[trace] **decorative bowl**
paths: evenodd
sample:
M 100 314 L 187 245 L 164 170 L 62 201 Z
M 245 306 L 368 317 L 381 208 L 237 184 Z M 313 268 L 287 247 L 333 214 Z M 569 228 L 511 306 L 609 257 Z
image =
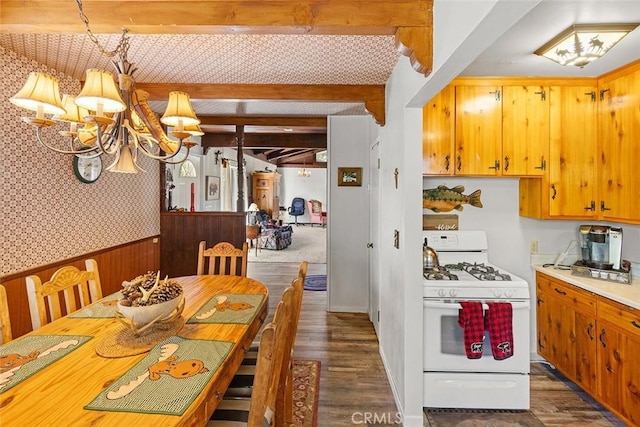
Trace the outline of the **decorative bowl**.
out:
M 123 306 L 119 300 L 117 303 L 117 310 L 126 318 L 138 324 L 147 324 L 155 320 L 162 320 L 169 317 L 175 309 L 179 306 L 180 302 L 184 297 L 183 292 L 180 295 L 170 300 L 164 302 L 143 306 Z

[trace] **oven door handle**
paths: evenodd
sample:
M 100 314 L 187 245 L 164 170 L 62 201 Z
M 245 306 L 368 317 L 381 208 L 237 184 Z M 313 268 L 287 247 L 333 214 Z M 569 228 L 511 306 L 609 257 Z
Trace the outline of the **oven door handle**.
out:
M 423 300 L 423 308 L 442 309 L 460 309 L 462 308 L 458 301 L 448 302 L 437 301 Z M 513 310 L 530 309 L 530 301 L 504 301 L 506 302 L 510 302 Z M 488 310 L 488 306 L 486 303 L 482 303 L 483 310 Z

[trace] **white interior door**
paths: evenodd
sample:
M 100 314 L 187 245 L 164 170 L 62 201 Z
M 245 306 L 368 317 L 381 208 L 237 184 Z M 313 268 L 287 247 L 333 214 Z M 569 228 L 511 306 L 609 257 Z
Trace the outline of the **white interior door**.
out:
M 379 163 L 379 139 L 371 146 L 369 167 L 370 175 L 370 205 L 369 209 L 370 215 L 369 261 L 370 291 L 370 296 L 369 317 L 374 326 L 375 332 L 379 337 L 379 327 L 380 287 L 380 270 L 379 253 L 378 248 L 379 244 L 378 240 L 379 230 L 379 218 L 378 214 L 379 210 L 380 174 L 381 169 Z

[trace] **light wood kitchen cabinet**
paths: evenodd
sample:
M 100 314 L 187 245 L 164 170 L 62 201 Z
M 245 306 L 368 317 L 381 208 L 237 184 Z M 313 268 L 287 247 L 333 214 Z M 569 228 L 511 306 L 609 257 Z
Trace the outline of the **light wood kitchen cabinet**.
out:
M 500 175 L 501 171 L 502 113 L 501 86 L 455 86 L 455 97 L 456 110 L 455 119 L 455 175 L 491 176 Z
M 455 127 L 455 88 L 452 86 L 447 86 L 425 105 L 423 109 L 423 174 L 434 175 L 451 175 L 454 173 L 453 154 Z
M 463 78 L 454 81 L 423 107 L 423 173 L 429 175 L 510 176 L 538 176 L 544 173 L 549 147 L 549 88 L 530 79 L 485 79 Z
M 253 202 L 257 204 L 260 210 L 264 210 L 272 219 L 277 219 L 279 215 L 280 197 L 280 175 L 276 172 L 255 172 L 253 175 Z
M 595 339 L 596 315 L 596 299 L 594 295 L 540 273 L 537 274 L 537 301 L 538 341 L 538 352 L 570 379 L 580 385 L 588 391 L 595 393 L 596 365 L 596 343 Z
M 520 215 L 539 218 L 593 219 L 597 217 L 597 185 L 595 160 L 597 145 L 597 122 L 594 118 L 597 113 L 597 87 L 594 81 L 587 84 L 563 86 L 551 86 L 549 98 L 550 106 L 550 143 L 547 169 L 541 179 L 537 178 L 524 178 L 520 180 Z
M 561 372 L 630 425 L 640 425 L 640 311 L 592 293 L 539 272 L 536 275 L 537 303 L 537 341 L 538 353 Z
M 598 359 L 598 371 L 600 380 L 598 384 L 598 396 L 607 402 L 611 409 L 633 425 L 640 425 L 640 312 L 612 301 L 598 301 L 599 328 Z
M 549 94 L 549 87 L 540 85 L 519 85 L 509 86 L 502 86 L 503 93 L 502 114 L 502 176 L 540 176 L 544 173 L 549 153 Z
M 626 68 L 621 72 L 615 72 L 603 77 L 598 80 L 600 103 L 599 116 L 599 135 L 600 145 L 598 153 L 600 184 L 600 196 L 598 204 L 601 219 L 605 220 L 640 223 L 640 175 L 638 171 L 640 160 L 640 60 L 634 67 Z

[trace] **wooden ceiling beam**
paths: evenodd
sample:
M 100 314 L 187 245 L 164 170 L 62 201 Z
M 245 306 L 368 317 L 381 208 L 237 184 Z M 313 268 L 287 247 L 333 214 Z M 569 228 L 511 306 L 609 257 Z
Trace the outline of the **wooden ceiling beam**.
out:
M 399 27 L 432 27 L 433 0 L 343 0 L 339 1 L 319 0 L 277 1 L 233 0 L 168 1 L 164 0 L 83 0 L 83 9 L 94 33 L 120 33 L 122 27 L 127 27 L 132 33 L 141 34 L 354 34 L 384 34 L 393 35 Z M 85 24 L 79 19 L 76 3 L 69 0 L 2 0 L 0 31 L 6 33 L 85 33 Z
M 244 138 L 244 148 L 249 149 L 281 148 L 326 149 L 327 145 L 327 134 L 255 134 L 245 133 Z M 235 134 L 229 133 L 218 134 L 207 133 L 200 139 L 203 149 L 215 147 L 236 147 L 236 139 Z
M 215 84 L 171 83 L 152 83 L 136 82 L 136 88 L 149 92 L 149 100 L 167 100 L 171 91 L 182 91 L 188 93 L 192 100 L 201 99 L 227 99 L 305 101 L 316 102 L 320 101 L 331 102 L 363 102 L 375 121 L 382 126 L 385 122 L 385 85 L 306 85 L 299 84 L 283 85 L 249 84 Z
M 327 126 L 327 120 L 326 116 L 318 117 L 299 117 L 283 116 L 279 117 L 247 116 L 205 116 L 199 115 L 198 117 L 201 121 L 201 126 L 226 125 L 264 126 L 295 127 L 301 126 L 323 128 Z

